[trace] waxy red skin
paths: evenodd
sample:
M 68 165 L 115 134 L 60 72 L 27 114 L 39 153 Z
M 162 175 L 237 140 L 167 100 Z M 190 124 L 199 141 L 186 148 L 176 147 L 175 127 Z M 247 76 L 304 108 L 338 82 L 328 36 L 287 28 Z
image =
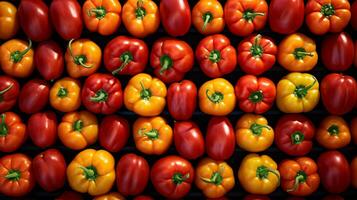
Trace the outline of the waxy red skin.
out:
M 21 89 L 21 91 L 19 97 L 19 107 L 22 112 L 29 114 L 35 113 L 40 111 L 47 105 L 49 97 L 50 86 L 49 85 L 46 81 L 39 79 L 33 79 L 26 83 Z
M 170 35 L 175 37 L 178 36 L 182 36 L 186 34 L 189 30 L 191 25 L 191 10 L 187 0 L 163 0 L 165 1 L 160 1 L 160 7 L 159 5 L 161 22 L 166 32 Z
M 102 121 L 99 128 L 99 143 L 102 147 L 111 152 L 119 152 L 126 144 L 129 138 L 130 134 L 130 126 L 128 121 L 122 117 L 121 117 L 114 115 L 109 115 L 111 116 L 106 116 Z
M 33 114 L 28 120 L 27 127 L 28 133 L 33 143 L 37 146 L 41 148 L 44 148 L 49 147 L 55 144 L 57 137 L 57 122 L 56 115 L 55 113 L 51 111 L 46 111 L 48 112 L 41 112 Z
M 20 86 L 18 82 L 14 79 L 9 76 L 0 76 L 0 92 L 1 90 L 0 97 L 0 113 L 2 113 L 8 111 L 13 108 L 17 101 L 20 91 Z
M 61 47 L 56 42 L 52 41 L 47 41 L 40 43 L 37 47 L 35 51 L 34 58 L 35 65 L 37 69 L 41 75 L 45 80 L 50 81 L 60 78 L 63 72 L 64 68 L 64 62 L 63 53 Z

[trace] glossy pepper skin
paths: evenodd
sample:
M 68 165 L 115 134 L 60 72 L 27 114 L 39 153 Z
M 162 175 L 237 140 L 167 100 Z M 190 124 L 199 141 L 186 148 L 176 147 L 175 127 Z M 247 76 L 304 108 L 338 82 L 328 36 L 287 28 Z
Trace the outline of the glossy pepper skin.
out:
M 8 2 L 4 1 L 0 2 L 0 39 L 2 40 L 6 40 L 12 38 L 17 32 L 19 28 L 19 25 L 17 13 L 17 8 L 12 4 Z
M 348 0 L 330 0 L 326 1 L 322 0 L 309 0 L 306 5 L 305 10 L 305 17 L 306 23 L 311 32 L 317 35 L 322 35 L 328 32 L 340 32 L 347 26 L 351 16 L 350 8 L 350 4 Z
M 351 24 L 354 30 L 357 30 L 357 2 L 355 1 L 354 1 L 351 6 Z
M 5 112 L 0 115 L 0 147 L 0 151 L 3 152 L 12 152 L 17 150 L 25 141 L 27 137 L 26 126 L 18 115 L 12 112 Z
M 323 79 L 321 83 L 321 95 L 323 104 L 329 113 L 337 115 L 342 115 L 351 111 L 355 105 L 357 101 L 357 83 L 355 79 L 351 76 L 336 73 L 327 74 Z
M 128 0 L 123 7 L 122 17 L 125 27 L 131 35 L 135 36 L 133 37 L 143 38 L 147 36 L 156 32 L 160 24 L 160 19 L 159 10 L 155 2 L 151 0 Z
M 212 78 L 217 78 L 230 73 L 236 68 L 237 61 L 237 57 L 235 48 L 231 45 L 230 40 L 225 36 L 221 34 L 214 34 L 216 35 L 211 35 L 204 38 L 200 42 L 196 48 L 195 54 L 201 69 L 206 75 Z
M 104 62 L 105 68 L 109 71 L 114 75 L 118 74 L 121 75 L 135 75 L 144 71 L 148 62 L 149 52 L 148 48 L 144 41 L 139 39 L 134 38 L 125 36 L 118 36 L 111 40 L 106 46 L 104 50 Z
M 80 150 L 86 148 L 87 146 L 95 143 L 97 139 L 98 133 L 98 124 L 97 119 L 95 115 L 87 111 L 81 111 L 77 112 L 72 112 L 66 113 L 63 117 L 61 122 L 58 127 L 58 136 L 64 145 L 69 148 L 75 150 Z
M 165 106 L 166 102 L 165 97 L 166 99 L 167 90 L 165 84 L 157 78 L 152 78 L 149 74 L 141 73 L 131 78 L 124 91 L 124 101 L 125 107 L 129 110 L 134 112 L 142 116 L 156 116 L 160 114 L 163 110 Z
M 77 0 L 53 0 L 50 6 L 50 17 L 53 25 L 58 34 L 65 40 L 76 39 L 80 37 L 82 32 L 83 26 L 83 24 L 81 12 L 81 7 Z
M 247 36 L 256 31 L 263 29 L 266 23 L 268 15 L 268 3 L 264 0 L 254 0 L 250 1 L 240 0 L 228 0 L 224 6 L 224 19 L 230 32 L 238 36 Z
M 102 150 L 87 149 L 80 152 L 76 156 L 67 167 L 67 179 L 70 186 L 73 190 L 83 193 L 88 193 L 93 196 L 97 195 L 101 195 L 107 193 L 112 187 L 114 183 L 115 179 L 115 171 L 114 167 L 115 161 L 113 157 L 108 151 Z
M 274 83 L 270 79 L 263 77 L 258 77 L 251 75 L 245 75 L 240 77 L 237 82 L 235 86 L 235 92 L 237 99 L 239 107 L 242 111 L 247 112 L 253 112 L 257 114 L 261 114 L 267 112 L 273 105 L 275 101 L 276 95 L 276 88 Z
M 167 156 L 162 158 L 154 163 L 151 170 L 150 177 L 155 189 L 159 193 L 164 197 L 177 199 L 182 198 L 188 194 L 191 188 L 191 185 L 194 180 L 194 170 L 190 162 L 178 156 Z
M 113 34 L 117 30 L 120 25 L 121 21 L 121 3 L 117 0 L 88 0 L 83 4 L 82 11 L 84 22 L 88 30 L 92 32 L 97 32 L 100 34 L 105 36 Z
M 216 161 L 209 158 L 205 158 L 201 160 L 196 168 L 195 175 L 195 184 L 197 188 L 201 190 L 206 197 L 211 198 L 219 198 L 224 196 L 228 192 L 234 188 L 235 182 L 234 173 L 232 169 L 226 162 L 222 161 Z
M 160 2 L 160 16 L 162 23 L 163 27 L 168 34 L 174 37 L 181 36 L 185 35 L 189 30 L 191 25 L 191 13 L 190 6 L 187 0 L 166 0 Z
M 102 52 L 100 48 L 97 44 L 90 40 L 86 39 L 82 39 L 74 41 L 70 40 L 68 44 L 67 50 L 65 54 L 65 58 L 67 69 L 68 75 L 74 78 L 78 78 L 84 76 L 88 76 L 96 72 L 99 67 L 101 63 Z
M 308 196 L 315 192 L 318 188 L 320 183 L 320 177 L 318 171 L 317 165 L 314 160 L 308 157 L 298 157 L 293 160 L 291 159 L 286 159 L 280 162 L 278 169 L 281 175 L 281 185 L 282 189 L 292 195 L 297 196 Z
M 253 152 L 260 152 L 265 150 L 269 148 L 273 144 L 274 138 L 274 132 L 273 128 L 269 126 L 266 118 L 260 115 L 248 114 L 244 114 L 237 122 L 235 129 L 236 139 L 237 143 L 239 147 L 246 151 Z
M 172 117 L 176 120 L 187 120 L 191 118 L 196 108 L 197 104 L 197 88 L 193 82 L 189 80 L 185 80 L 176 83 L 172 83 L 168 89 L 167 96 L 167 103 L 169 112 Z
M 238 172 L 238 178 L 243 188 L 248 192 L 252 194 L 257 194 L 266 195 L 272 193 L 279 186 L 280 182 L 280 174 L 277 169 L 277 165 L 274 160 L 270 157 L 266 155 L 250 154 L 244 157 L 240 165 Z
M 150 64 L 154 69 L 154 74 L 161 80 L 166 83 L 170 83 L 182 80 L 185 74 L 192 69 L 194 62 L 194 56 L 193 51 L 189 44 L 184 41 L 171 38 L 165 38 L 157 40 L 153 45 L 150 56 Z
M 86 80 L 83 86 L 81 94 L 81 98 L 84 106 L 91 112 L 99 114 L 111 114 L 115 112 L 120 109 L 123 103 L 123 95 L 121 87 L 121 84 L 118 79 L 113 76 L 108 74 L 97 73 L 89 76 Z
M 166 152 L 170 146 L 172 142 L 173 138 L 173 133 L 172 129 L 166 122 L 162 117 L 152 117 L 150 118 L 139 118 L 134 122 L 133 129 L 133 135 L 136 148 L 140 151 L 148 155 L 160 155 Z
M 65 77 L 55 82 L 55 83 L 50 90 L 50 103 L 53 108 L 59 111 L 64 112 L 71 112 L 77 110 L 81 104 L 80 91 L 81 90 L 79 81 L 75 79 L 67 77 Z
M 60 189 L 64 186 L 66 175 L 66 164 L 65 159 L 61 152 L 56 149 L 49 149 L 43 152 L 42 152 L 36 156 L 33 160 L 32 167 L 34 176 L 38 184 L 47 192 L 52 192 Z
M 199 0 L 194 7 L 192 11 L 192 22 L 198 32 L 205 35 L 209 35 L 219 33 L 223 31 L 225 24 L 223 15 L 224 15 L 223 9 L 222 6 L 218 0 Z
M 285 115 L 279 119 L 274 130 L 275 130 L 275 143 L 280 150 L 285 153 L 291 156 L 301 156 L 305 155 L 310 152 L 312 148 L 313 142 L 312 140 L 315 134 L 315 128 L 312 122 L 306 117 L 302 115 L 298 114 L 291 114 L 289 115 Z
M 115 115 L 111 115 L 104 117 L 101 122 L 99 129 L 99 143 L 102 147 L 111 152 L 115 153 L 120 151 L 126 144 L 128 140 L 130 133 L 130 128 L 129 123 L 125 118 Z
M 254 35 L 247 38 L 240 42 L 238 46 L 238 53 L 237 57 L 238 63 L 242 70 L 246 73 L 254 75 L 259 75 L 265 72 L 271 68 L 275 64 L 276 58 L 277 52 L 278 54 L 277 48 L 272 39 L 258 34 L 259 35 Z
M 18 78 L 25 78 L 31 75 L 34 68 L 33 57 L 32 43 L 30 39 L 28 44 L 25 41 L 17 39 L 11 39 L 4 43 L 0 47 L 0 62 L 1 68 L 5 74 Z
M 52 33 L 52 27 L 49 15 L 49 10 L 46 4 L 41 0 L 21 0 L 18 9 L 18 15 L 20 24 L 22 29 L 28 37 L 30 39 L 37 42 L 47 40 L 51 37 Z
M 64 66 L 64 58 L 62 50 L 58 43 L 57 43 L 53 41 L 46 41 L 40 43 L 35 50 L 34 59 L 34 63 L 38 71 L 45 80 L 50 81 L 60 78 L 63 72 Z
M 2 113 L 11 109 L 12 109 L 15 104 L 16 104 L 18 96 L 20 92 L 20 86 L 18 82 L 14 79 L 8 76 L 0 76 L 0 113 Z
M 280 110 L 285 113 L 295 113 L 308 112 L 314 109 L 318 102 L 320 98 L 319 88 L 319 84 L 317 80 L 313 75 L 306 73 L 301 73 L 295 72 L 289 74 L 279 81 L 277 85 L 277 93 L 276 102 L 279 109 Z
M 302 34 L 298 33 L 293 34 L 289 35 L 282 40 L 279 45 L 278 50 L 278 61 L 281 66 L 290 71 L 297 72 L 301 72 L 308 71 L 315 67 L 317 63 L 318 57 L 316 50 L 316 45 L 314 41 L 310 38 Z
M 41 148 L 46 148 L 51 146 L 55 144 L 57 137 L 57 121 L 56 114 L 52 111 L 49 111 L 45 112 L 39 112 L 34 114 L 28 119 L 27 124 L 28 131 L 27 131 L 31 139 L 34 144 L 35 145 Z
M 199 92 L 199 106 L 201 111 L 207 114 L 217 116 L 224 116 L 232 112 L 235 106 L 236 98 L 234 93 L 234 89 L 230 82 L 225 79 L 221 78 L 217 78 L 206 82 L 200 87 Z
M 348 125 L 345 120 L 341 117 L 337 116 L 329 116 L 325 118 L 324 118 L 320 124 L 320 125 L 316 133 L 316 139 L 319 144 L 324 147 L 328 149 L 336 149 L 341 148 L 346 146 L 350 143 L 351 139 L 351 134 Z
M 1 193 L 7 196 L 13 197 L 17 197 L 24 196 L 32 190 L 35 185 L 35 181 L 34 176 L 32 172 L 32 162 L 30 158 L 23 154 L 18 153 L 16 154 L 12 154 L 4 156 L 0 158 L 0 183 L 2 187 L 0 187 L 0 193 Z
M 33 79 L 26 83 L 25 84 L 21 89 L 21 91 L 19 95 L 19 109 L 23 112 L 27 114 L 32 114 L 40 111 L 48 104 L 48 100 L 50 91 L 50 87 L 48 83 L 46 81 L 39 79 Z

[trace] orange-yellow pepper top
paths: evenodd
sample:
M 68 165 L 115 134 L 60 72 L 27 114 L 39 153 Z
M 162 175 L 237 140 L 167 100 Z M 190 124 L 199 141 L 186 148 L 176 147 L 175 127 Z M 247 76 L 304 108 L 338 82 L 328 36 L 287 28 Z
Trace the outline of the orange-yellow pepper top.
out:
M 10 3 L 5 1 L 1 1 L 0 4 L 0 39 L 2 40 L 6 40 L 12 38 L 17 32 L 19 28 L 19 24 L 17 14 L 17 9 L 14 5 Z
M 50 103 L 53 108 L 62 112 L 69 112 L 74 111 L 78 109 L 81 103 L 81 96 L 80 92 L 81 90 L 79 81 L 75 79 L 67 77 L 65 77 L 55 82 L 55 83 L 50 90 Z
M 224 21 L 223 14 L 224 14 L 222 6 L 218 0 L 201 0 L 197 2 L 192 11 L 192 22 L 195 27 L 201 34 L 205 34 L 206 35 L 219 33 L 223 31 L 225 23 Z

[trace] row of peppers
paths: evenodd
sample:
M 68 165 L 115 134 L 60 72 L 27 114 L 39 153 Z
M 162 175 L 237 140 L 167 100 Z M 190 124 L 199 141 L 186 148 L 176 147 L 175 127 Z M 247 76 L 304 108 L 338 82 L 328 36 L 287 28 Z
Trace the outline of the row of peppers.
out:
M 210 35 L 202 39 L 197 46 L 194 54 L 190 45 L 184 41 L 172 38 L 161 38 L 154 42 L 150 54 L 147 46 L 143 40 L 124 36 L 115 37 L 105 46 L 103 55 L 104 67 L 114 75 L 134 75 L 144 71 L 150 57 L 150 64 L 154 70 L 154 74 L 165 83 L 170 83 L 182 80 L 187 72 L 193 69 L 195 58 L 204 74 L 211 78 L 218 78 L 233 72 L 239 64 L 241 70 L 248 74 L 260 75 L 273 67 L 277 60 L 280 66 L 292 72 L 304 72 L 309 71 L 315 67 L 318 61 L 318 55 L 314 40 L 300 33 L 295 33 L 285 37 L 277 46 L 271 38 L 260 35 L 252 35 L 242 40 L 236 50 L 227 37 L 221 34 Z M 29 77 L 35 69 L 47 80 L 53 80 L 58 78 L 63 74 L 65 64 L 69 76 L 73 78 L 88 76 L 96 72 L 102 63 L 102 51 L 98 45 L 89 39 L 70 40 L 64 56 L 59 45 L 53 41 L 40 42 L 35 50 L 33 50 L 31 41 L 27 42 L 17 39 L 12 39 L 3 43 L 0 48 L 0 65 L 3 72 L 11 76 L 19 78 Z M 349 34 L 342 32 L 326 36 L 321 45 L 321 51 L 320 55 L 324 66 L 331 71 L 345 71 L 353 65 L 357 66 L 357 42 L 353 42 Z
M 278 165 L 270 156 L 251 153 L 245 156 L 242 160 L 238 169 L 233 169 L 227 162 L 215 160 L 207 157 L 200 160 L 195 169 L 189 161 L 176 155 L 169 155 L 159 159 L 150 167 L 144 157 L 131 153 L 123 155 L 118 161 L 115 169 L 115 160 L 111 153 L 105 150 L 86 149 L 78 153 L 68 165 L 60 151 L 53 149 L 49 149 L 36 156 L 33 160 L 24 154 L 19 153 L 6 155 L 0 158 L 0 193 L 13 197 L 26 195 L 34 188 L 36 181 L 46 192 L 53 192 L 62 188 L 67 180 L 70 187 L 76 192 L 87 193 L 92 196 L 100 196 L 93 198 L 97 200 L 110 199 L 121 200 L 126 199 L 119 194 L 126 196 L 135 196 L 143 193 L 150 179 L 157 192 L 164 197 L 172 199 L 181 199 L 189 193 L 193 183 L 208 198 L 221 198 L 235 186 L 236 182 L 247 192 L 256 195 L 268 195 L 276 190 L 280 186 L 286 192 L 295 196 L 309 196 L 319 188 L 321 182 L 324 189 L 331 193 L 340 193 L 346 191 L 350 185 L 357 189 L 357 156 L 353 159 L 350 165 L 344 155 L 338 151 L 328 151 L 319 155 L 316 162 L 308 157 L 300 157 L 282 160 Z M 118 193 L 105 195 L 112 189 L 115 182 Z M 267 197 L 261 196 L 250 199 L 270 199 Z M 237 180 L 235 176 L 235 170 L 237 170 Z M 153 199 L 147 197 L 143 199 Z M 79 198 L 69 198 L 74 200 Z M 114 196 L 112 199 L 107 197 Z
M 29 38 L 35 41 L 41 41 L 48 40 L 51 36 L 54 28 L 61 37 L 66 40 L 80 37 L 83 29 L 83 21 L 89 31 L 105 35 L 112 35 L 118 28 L 122 20 L 129 33 L 136 37 L 142 38 L 156 32 L 161 22 L 164 28 L 168 34 L 175 37 L 185 35 L 189 30 L 192 23 L 198 32 L 209 35 L 219 33 L 223 31 L 225 24 L 232 33 L 239 36 L 246 36 L 256 31 L 262 30 L 268 20 L 271 29 L 276 33 L 289 34 L 296 32 L 302 26 L 305 16 L 306 24 L 312 33 L 320 35 L 330 32 L 341 32 L 348 24 L 350 20 L 353 28 L 357 30 L 357 3 L 352 4 L 352 10 L 348 0 L 333 0 L 329 1 L 309 0 L 305 7 L 304 0 L 271 0 L 269 8 L 266 0 L 253 0 L 248 2 L 244 0 L 228 0 L 223 8 L 220 2 L 216 0 L 199 0 L 191 10 L 187 0 L 171 0 L 161 1 L 159 10 L 154 0 L 126 0 L 122 10 L 119 0 L 85 0 L 82 9 L 77 0 L 56 0 L 52 1 L 49 8 L 42 0 L 22 0 L 18 9 L 10 3 L 4 2 L 0 3 L 0 9 L 7 21 L 0 25 L 0 39 L 8 39 L 15 35 L 20 25 Z

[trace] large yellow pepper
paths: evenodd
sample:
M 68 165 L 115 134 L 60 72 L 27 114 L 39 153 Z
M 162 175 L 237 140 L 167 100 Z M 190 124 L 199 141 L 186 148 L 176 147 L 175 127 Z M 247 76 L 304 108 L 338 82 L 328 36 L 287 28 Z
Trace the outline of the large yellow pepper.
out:
M 2 40 L 6 40 L 13 37 L 17 32 L 19 28 L 19 24 L 17 14 L 17 9 L 14 5 L 10 3 L 5 1 L 1 1 L 0 4 L 0 39 Z
M 248 192 L 252 194 L 262 194 L 264 195 L 272 193 L 280 184 L 280 174 L 277 169 L 277 165 L 274 160 L 268 156 L 264 155 L 260 156 L 256 154 L 248 154 L 242 161 L 240 167 L 238 171 L 238 176 L 240 183 L 244 189 Z
M 166 102 L 165 98 L 167 93 L 167 90 L 165 84 L 157 78 L 153 78 L 148 74 L 142 73 L 138 74 L 131 78 L 124 91 L 124 103 L 126 108 L 142 116 L 156 116 L 160 114 L 163 110 L 165 106 Z
M 265 150 L 271 146 L 274 140 L 274 133 L 273 128 L 270 127 L 266 118 L 260 115 L 250 114 L 245 114 L 237 121 L 236 130 L 236 135 L 237 145 L 244 150 L 251 152 L 260 152 Z
M 236 102 L 236 98 L 233 87 L 231 83 L 225 79 L 221 78 L 217 78 L 206 82 L 200 87 L 199 92 L 199 106 L 202 112 L 212 115 L 219 116 L 224 116 L 228 114 L 233 111 Z
M 317 80 L 313 75 L 306 73 L 302 73 L 294 72 L 296 73 L 291 73 L 286 76 L 281 80 L 279 82 L 277 86 L 277 105 L 279 109 L 283 112 L 288 113 L 295 113 L 308 112 L 314 109 L 314 108 L 318 103 L 320 97 L 319 92 L 319 84 Z
M 95 197 L 93 200 L 125 200 L 125 196 L 124 198 L 120 193 L 116 192 L 111 192 L 111 193 Z
M 53 108 L 62 112 L 70 112 L 74 111 L 78 109 L 81 103 L 81 99 L 80 90 L 81 90 L 79 81 L 75 79 L 67 77 L 65 77 L 55 82 L 50 91 L 50 103 Z
M 222 161 L 215 161 L 209 158 L 205 158 L 200 161 L 196 169 L 195 182 L 196 186 L 201 189 L 205 196 L 209 198 L 218 198 L 223 196 L 234 187 L 235 183 L 234 174 L 232 169 L 226 162 Z
M 87 149 L 77 154 L 77 155 L 68 166 L 67 171 L 67 179 L 71 188 L 78 192 L 84 193 L 88 193 L 93 196 L 100 195 L 107 193 L 112 187 L 114 183 L 115 179 L 114 159 L 112 155 L 108 152 L 104 150 Z

